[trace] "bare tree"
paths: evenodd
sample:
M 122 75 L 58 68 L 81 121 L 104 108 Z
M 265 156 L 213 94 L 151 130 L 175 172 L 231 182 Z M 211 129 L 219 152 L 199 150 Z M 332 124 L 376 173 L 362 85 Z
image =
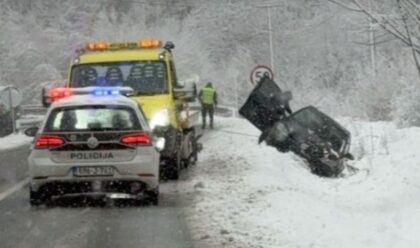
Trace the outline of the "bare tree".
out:
M 353 0 L 349 1 L 339 0 L 327 0 L 349 10 L 362 13 L 368 16 L 368 17 L 388 34 L 410 48 L 416 68 L 420 78 L 420 66 L 417 55 L 420 55 L 420 28 L 419 30 L 420 22 L 420 6 L 417 1 L 409 0 L 398 0 L 390 6 L 388 6 L 387 11 L 373 8 L 370 4 L 371 0 L 363 1 L 365 0 Z M 369 45 L 375 45 L 374 43 Z

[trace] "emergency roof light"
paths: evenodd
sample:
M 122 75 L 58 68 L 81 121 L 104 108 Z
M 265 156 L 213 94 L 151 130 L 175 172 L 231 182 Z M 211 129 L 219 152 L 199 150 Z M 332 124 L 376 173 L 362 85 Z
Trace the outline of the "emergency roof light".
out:
M 51 102 L 54 102 L 60 99 L 62 99 L 73 95 L 72 89 L 68 88 L 64 88 L 60 87 L 61 88 L 53 88 L 48 91 L 48 96 L 51 100 Z
M 152 39 L 142 39 L 144 40 L 140 40 L 138 44 L 140 48 L 158 48 L 162 47 L 162 44 L 160 40 Z
M 113 96 L 122 95 L 127 96 L 133 93 L 133 89 L 129 87 L 86 87 L 84 88 L 53 88 L 48 92 L 48 96 L 51 100 L 53 102 L 72 96 L 77 95 L 91 95 L 95 97 L 100 97 Z
M 87 49 L 91 51 L 104 50 L 108 49 L 108 43 L 103 41 L 99 41 L 101 42 L 89 42 L 86 47 Z
M 136 42 L 130 42 L 112 43 L 108 43 L 103 41 L 97 42 L 90 42 L 86 44 L 86 50 L 91 51 L 99 51 L 110 50 L 131 49 L 146 49 L 161 48 L 162 44 L 160 40 L 154 39 L 143 39 Z M 82 48 L 80 51 L 84 51 Z

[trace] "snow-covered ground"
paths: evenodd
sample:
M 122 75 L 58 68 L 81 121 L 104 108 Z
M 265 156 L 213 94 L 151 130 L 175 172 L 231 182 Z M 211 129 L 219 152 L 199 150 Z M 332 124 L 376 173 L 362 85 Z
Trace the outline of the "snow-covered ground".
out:
M 216 130 L 208 131 L 203 138 L 205 144 L 198 166 L 191 171 L 192 175 L 178 186 L 190 195 L 194 195 L 192 204 L 186 207 L 187 219 L 191 226 L 193 238 L 204 247 L 323 247 L 420 247 L 420 156 L 419 150 L 420 128 L 398 129 L 391 123 L 367 123 L 343 118 L 338 121 L 352 132 L 352 152 L 357 159 L 352 164 L 360 170 L 357 174 L 346 178 L 334 179 L 321 178 L 311 174 L 302 161 L 296 155 L 279 153 L 274 149 L 257 143 L 259 132 L 244 119 L 218 118 Z
M 4 151 L 5 150 L 11 149 L 24 145 L 29 144 L 32 140 L 34 138 L 30 137 L 29 137 L 21 133 L 17 133 L 19 134 L 12 134 L 5 137 L 0 137 L 0 152 Z

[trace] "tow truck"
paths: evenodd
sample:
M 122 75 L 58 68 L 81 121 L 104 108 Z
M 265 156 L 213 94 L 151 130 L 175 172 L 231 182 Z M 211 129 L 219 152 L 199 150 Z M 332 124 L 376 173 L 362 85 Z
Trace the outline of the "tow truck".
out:
M 196 134 L 196 128 L 199 118 L 199 113 L 189 109 L 189 102 L 194 102 L 197 96 L 196 83 L 190 81 L 182 82 L 177 79 L 175 64 L 172 51 L 176 46 L 171 42 L 166 42 L 164 46 L 160 40 L 152 39 L 142 39 L 135 42 L 125 42 L 111 43 L 102 41 L 96 42 L 90 42 L 76 50 L 69 69 L 69 76 L 65 86 L 71 88 L 78 88 L 94 86 L 101 86 L 108 87 L 113 86 L 130 87 L 135 91 L 130 97 L 136 101 L 148 120 L 150 126 L 156 136 L 165 138 L 165 148 L 160 152 L 161 162 L 161 176 L 167 179 L 178 180 L 181 170 L 185 167 L 196 162 L 200 148 L 198 141 L 200 136 Z M 43 105 L 48 105 L 53 98 L 48 91 L 43 91 Z

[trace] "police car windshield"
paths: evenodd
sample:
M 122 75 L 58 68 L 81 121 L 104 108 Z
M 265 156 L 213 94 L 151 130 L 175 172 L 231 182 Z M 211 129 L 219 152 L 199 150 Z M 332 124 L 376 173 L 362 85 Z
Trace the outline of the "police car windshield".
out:
M 76 65 L 72 67 L 70 83 L 72 87 L 105 86 L 124 86 L 131 87 L 138 95 L 143 95 L 166 94 L 168 91 L 166 64 L 162 61 L 132 61 L 128 62 L 119 62 L 97 63 Z
M 58 108 L 53 110 L 49 117 L 44 132 L 68 132 L 91 131 L 105 131 L 141 130 L 141 126 L 137 117 L 133 109 L 122 107 L 96 106 L 82 106 L 78 107 L 74 107 Z

